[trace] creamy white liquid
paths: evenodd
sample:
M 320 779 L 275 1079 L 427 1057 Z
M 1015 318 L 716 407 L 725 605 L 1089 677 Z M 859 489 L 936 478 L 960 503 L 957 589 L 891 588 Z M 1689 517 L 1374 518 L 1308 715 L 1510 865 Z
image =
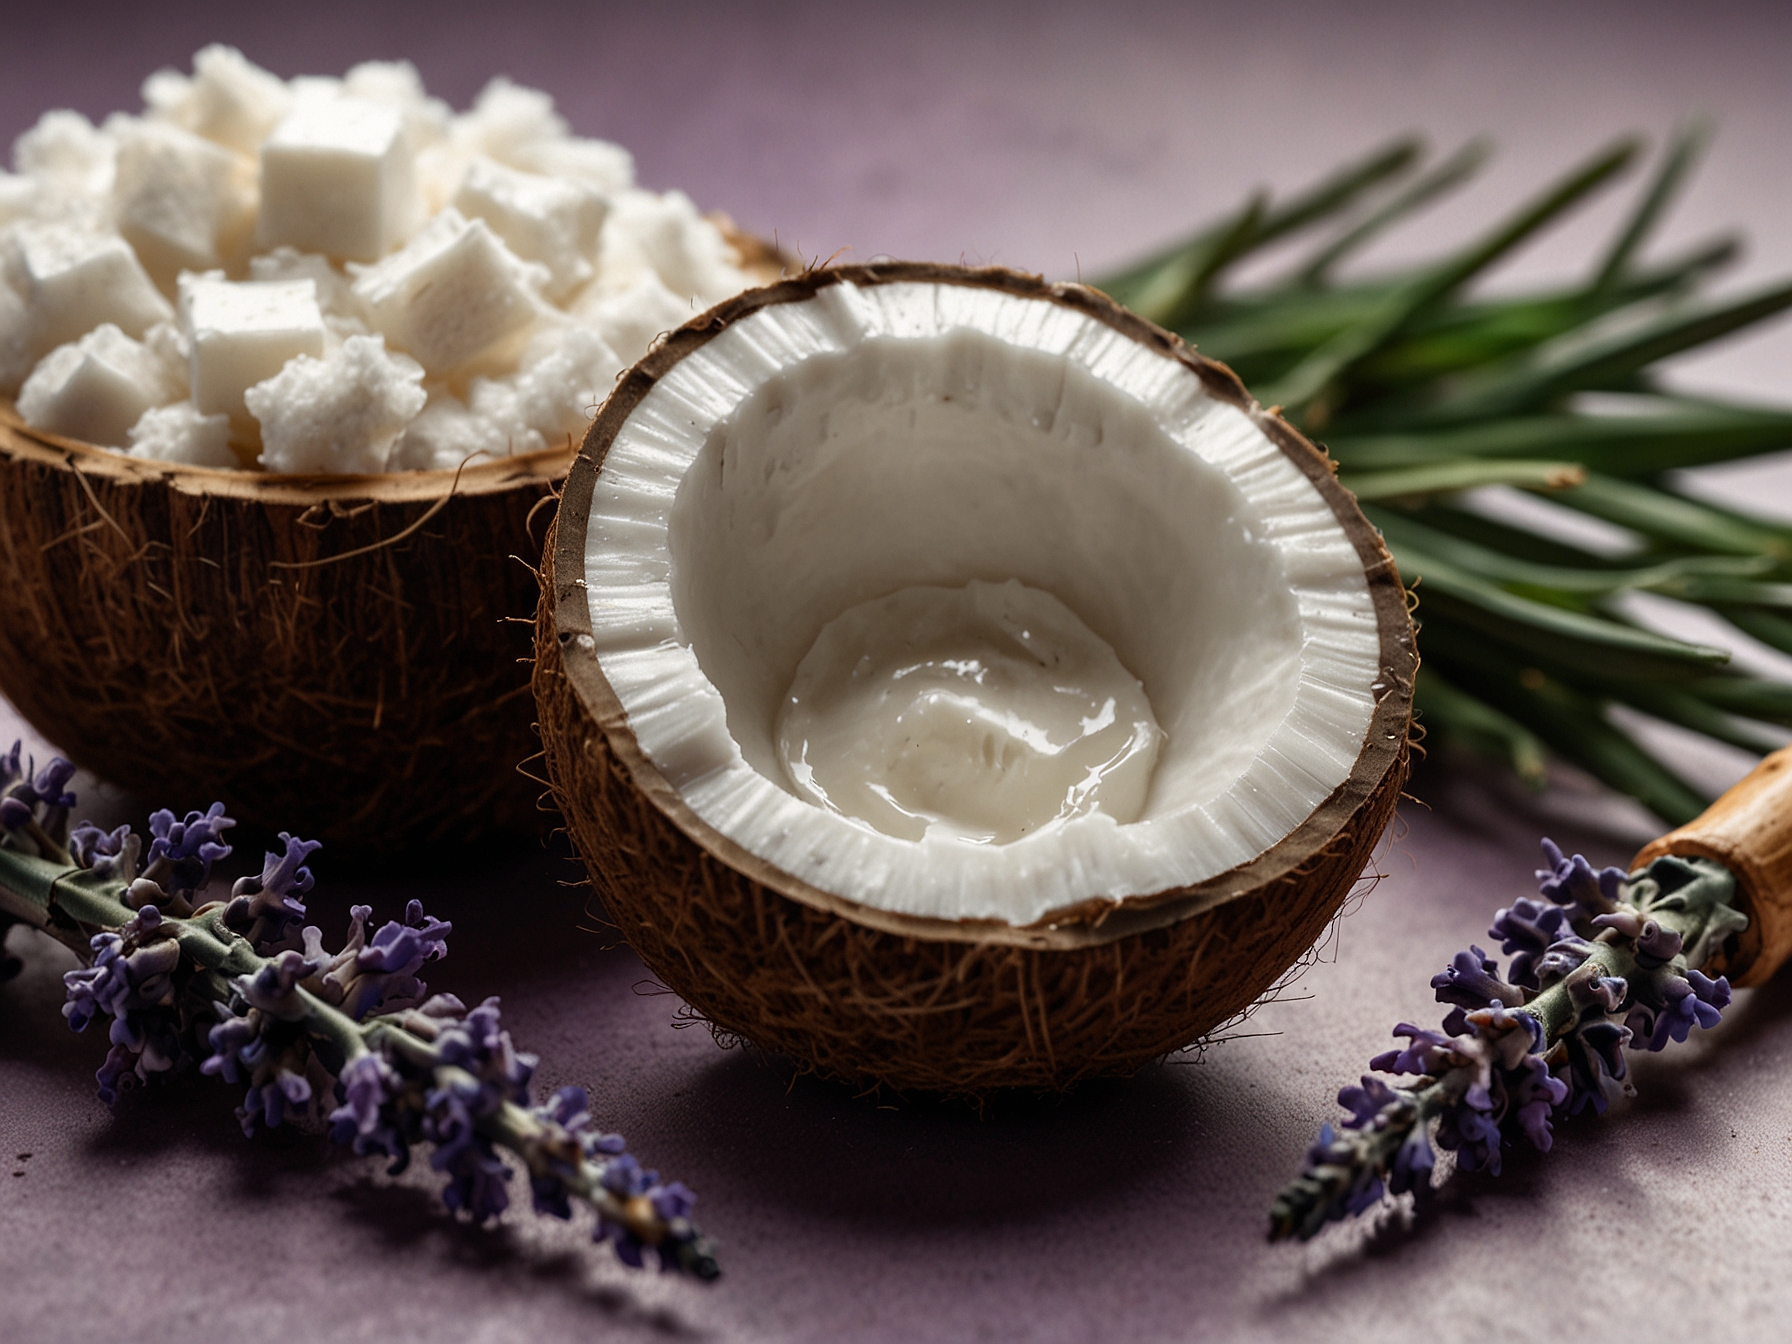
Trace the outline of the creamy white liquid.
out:
M 1013 580 L 999 584 L 975 581 L 962 588 L 915 586 L 854 606 L 827 623 L 801 661 L 780 710 L 775 732 L 787 774 L 801 797 L 900 839 L 949 838 L 972 843 L 1007 843 L 1078 814 L 1098 810 L 1123 823 L 1138 819 L 1146 800 L 1162 734 L 1143 688 L 1105 643 L 1056 597 Z

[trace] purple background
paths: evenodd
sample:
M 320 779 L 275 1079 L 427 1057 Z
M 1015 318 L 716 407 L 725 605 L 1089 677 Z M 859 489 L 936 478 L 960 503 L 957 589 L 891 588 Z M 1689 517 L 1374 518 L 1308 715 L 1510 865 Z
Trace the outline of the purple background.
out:
M 1549 1158 L 1517 1153 L 1503 1178 L 1458 1178 L 1422 1211 L 1390 1210 L 1300 1248 L 1263 1245 L 1266 1204 L 1394 1020 L 1435 1018 L 1425 979 L 1528 884 L 1536 837 L 1546 829 L 1601 861 L 1622 861 L 1648 833 L 1647 819 L 1570 778 L 1539 801 L 1459 762 L 1422 773 L 1376 887 L 1327 942 L 1323 961 L 1222 1044 L 1059 1101 L 1002 1101 L 983 1116 L 931 1103 L 880 1106 L 673 1026 L 677 1006 L 592 925 L 563 855 L 528 851 L 443 875 L 360 876 L 320 859 L 315 916 L 333 932 L 357 899 L 388 915 L 415 893 L 458 926 L 437 984 L 470 999 L 499 992 L 518 1043 L 543 1055 L 543 1083 L 583 1082 L 640 1155 L 699 1190 L 702 1221 L 722 1242 L 727 1278 L 713 1290 L 626 1272 L 572 1230 L 520 1213 L 484 1233 L 449 1219 L 424 1168 L 396 1180 L 296 1132 L 242 1140 L 225 1091 L 203 1079 L 129 1096 L 114 1117 L 92 1097 L 102 1040 L 65 1031 L 57 1012 L 66 953 L 15 934 L 29 970 L 0 991 L 0 1332 L 7 1340 L 582 1339 L 906 1340 L 1513 1337 L 1662 1331 L 1669 1320 L 1769 1339 L 1792 1307 L 1792 983 L 1747 994 L 1717 1033 L 1635 1066 L 1641 1097 L 1603 1122 L 1568 1122 Z M 1481 186 L 1381 249 L 1407 257 L 1462 237 L 1492 210 L 1624 129 L 1660 133 L 1692 109 L 1715 114 L 1722 137 L 1662 245 L 1743 224 L 1754 245 L 1731 284 L 1792 271 L 1791 11 L 1775 5 L 1289 5 L 560 5 L 305 3 L 280 16 L 242 5 L 12 6 L 0 68 L 0 137 L 17 135 L 47 106 L 135 110 L 142 75 L 221 38 L 285 76 L 404 55 L 457 107 L 496 72 L 552 91 L 577 130 L 629 144 L 647 185 L 674 187 L 803 253 L 994 260 L 1064 276 L 1094 273 L 1228 205 L 1257 183 L 1288 188 L 1392 133 L 1422 127 L 1444 148 L 1489 131 L 1503 152 Z M 1686 363 L 1687 382 L 1784 400 L 1792 331 L 1786 325 Z M 1507 272 L 1502 283 L 1569 274 L 1617 214 L 1616 200 L 1561 229 Z M 1709 489 L 1792 514 L 1788 471 L 1773 463 L 1709 474 Z M 88 782 L 92 811 L 122 821 L 166 800 L 133 800 Z M 1710 751 L 1695 764 L 1712 781 L 1733 777 L 1744 762 Z

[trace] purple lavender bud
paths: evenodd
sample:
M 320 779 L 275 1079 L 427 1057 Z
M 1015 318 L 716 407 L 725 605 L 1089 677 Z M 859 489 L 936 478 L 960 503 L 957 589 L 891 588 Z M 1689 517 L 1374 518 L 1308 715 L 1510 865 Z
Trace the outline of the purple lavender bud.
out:
M 1509 1103 L 1523 1132 L 1537 1151 L 1548 1152 L 1552 1146 L 1551 1111 L 1566 1100 L 1569 1090 L 1566 1084 L 1553 1077 L 1541 1055 L 1530 1055 L 1507 1083 Z
M 1446 1106 L 1440 1112 L 1437 1139 L 1439 1146 L 1457 1153 L 1458 1167 L 1466 1172 L 1484 1169 L 1497 1176 L 1500 1172 L 1502 1139 L 1499 1125 L 1484 1107 L 1476 1105 L 1466 1096 L 1463 1101 Z
M 453 1085 L 432 1090 L 427 1097 L 423 1133 L 436 1146 L 431 1155 L 431 1167 L 450 1176 L 441 1198 L 451 1211 L 468 1213 L 477 1223 L 498 1217 L 509 1204 L 505 1185 L 511 1173 L 497 1157 L 489 1140 L 475 1129 L 474 1112 L 489 1100 L 484 1089 Z
M 303 1016 L 305 1008 L 297 993 L 299 983 L 320 968 L 295 951 L 286 951 L 269 961 L 253 974 L 238 977 L 234 983 L 238 991 L 251 1006 L 278 1018 L 295 1020 Z
M 1578 912 L 1581 918 L 1608 912 L 1620 899 L 1628 876 L 1622 868 L 1610 867 L 1595 872 L 1585 858 L 1578 854 L 1569 858 L 1547 837 L 1542 843 L 1547 867 L 1536 871 L 1540 893 L 1547 899 L 1571 909 L 1571 919 Z
M 1384 1052 L 1370 1060 L 1370 1067 L 1383 1072 L 1420 1075 L 1439 1073 L 1459 1062 L 1452 1048 L 1451 1037 L 1407 1023 L 1399 1023 L 1393 1031 L 1394 1036 L 1407 1038 L 1410 1043 L 1406 1049 Z
M 129 825 L 121 825 L 110 833 L 89 822 L 85 822 L 72 829 L 69 845 L 72 856 L 79 865 L 91 869 L 107 864 L 101 871 L 109 871 L 109 863 L 120 855 L 131 832 Z
M 688 1216 L 694 1207 L 696 1200 L 694 1194 L 680 1182 L 675 1181 L 669 1184 L 656 1185 L 647 1192 L 648 1199 L 657 1216 L 668 1223 Z
M 628 1198 L 645 1192 L 653 1182 L 633 1156 L 625 1152 L 614 1157 L 604 1165 L 600 1179 L 600 1183 L 604 1189 L 621 1198 Z
M 50 807 L 65 809 L 75 806 L 77 801 L 75 794 L 66 790 L 66 786 L 76 772 L 76 768 L 68 759 L 57 756 L 51 758 L 32 780 L 30 787 L 37 800 Z
M 222 1020 L 207 1033 L 207 1041 L 211 1052 L 200 1066 L 202 1073 L 219 1077 L 231 1084 L 239 1083 L 246 1075 L 244 1054 L 258 1039 L 257 1027 L 250 1018 L 233 1014 L 224 1004 L 215 1004 L 215 1008 Z
M 1347 1086 L 1338 1093 L 1338 1103 L 1352 1114 L 1344 1122 L 1345 1128 L 1360 1129 L 1370 1126 L 1388 1105 L 1400 1101 L 1400 1094 L 1379 1079 L 1369 1075 L 1364 1075 L 1359 1086 Z
M 0 827 L 9 832 L 20 830 L 29 825 L 35 818 L 35 812 L 31 806 L 15 797 L 8 796 L 0 800 Z
M 1713 981 L 1693 969 L 1686 977 L 1670 977 L 1663 986 L 1664 1006 L 1656 1017 L 1645 1048 L 1652 1051 L 1662 1050 L 1668 1041 L 1684 1042 L 1694 1026 L 1709 1029 L 1721 1022 L 1721 1008 L 1730 1002 L 1730 988 L 1725 976 Z
M 337 957 L 324 981 L 339 988 L 342 1009 L 358 1020 L 376 1010 L 387 1010 L 422 999 L 428 988 L 415 974 L 426 962 L 446 956 L 446 939 L 453 925 L 424 915 L 420 902 L 412 900 L 407 908 L 406 923 L 388 922 L 363 946 L 358 946 L 352 958 Z M 359 943 L 368 907 L 355 907 L 356 919 L 350 943 Z M 314 929 L 304 930 L 308 949 L 322 935 Z
M 1534 990 L 1539 987 L 1536 975 L 1537 960 L 1549 946 L 1560 938 L 1569 918 L 1565 907 L 1520 897 L 1512 906 L 1498 911 L 1488 935 L 1501 941 L 1501 951 L 1513 957 L 1507 970 L 1511 984 Z
M 580 1086 L 564 1086 L 553 1093 L 545 1104 L 537 1109 L 537 1115 L 575 1134 L 586 1128 L 590 1122 L 588 1093 Z
M 153 813 L 149 820 L 151 839 L 144 873 L 172 896 L 183 896 L 198 891 L 209 880 L 211 864 L 231 853 L 230 846 L 222 841 L 222 834 L 237 823 L 225 815 L 222 802 L 213 804 L 205 813 L 189 812 L 184 820 L 177 820 L 172 812 L 164 809 Z
M 1391 1165 L 1388 1186 L 1391 1193 L 1398 1194 L 1427 1187 L 1435 1164 L 1435 1155 L 1428 1140 L 1424 1125 L 1414 1125 L 1410 1135 L 1397 1152 Z
M 1526 997 L 1523 991 L 1499 979 L 1497 964 L 1479 946 L 1471 946 L 1470 950 L 1456 954 L 1450 966 L 1430 980 L 1438 1001 L 1470 1009 L 1482 1008 L 1495 1001 L 1514 1004 L 1523 1003 Z
M 114 1045 L 96 1074 L 97 1092 L 100 1100 L 108 1106 L 115 1106 L 124 1087 L 135 1081 L 134 1056 L 126 1047 Z
M 232 895 L 223 915 L 226 925 L 243 936 L 264 956 L 283 950 L 297 950 L 299 938 L 292 927 L 303 920 L 308 910 L 300 897 L 311 889 L 313 877 L 304 861 L 321 846 L 321 842 L 299 840 L 282 831 L 280 838 L 284 852 L 266 852 L 260 877 L 244 877 L 233 884 Z
M 343 1104 L 328 1116 L 332 1141 L 351 1144 L 357 1156 L 381 1153 L 394 1159 L 387 1173 L 397 1175 L 409 1164 L 410 1148 L 393 1109 L 400 1084 L 399 1076 L 381 1056 L 369 1053 L 347 1063 L 338 1078 L 337 1093 Z
M 25 772 L 22 767 L 22 741 L 16 739 L 9 752 L 0 756 L 0 788 L 5 788 L 22 779 Z

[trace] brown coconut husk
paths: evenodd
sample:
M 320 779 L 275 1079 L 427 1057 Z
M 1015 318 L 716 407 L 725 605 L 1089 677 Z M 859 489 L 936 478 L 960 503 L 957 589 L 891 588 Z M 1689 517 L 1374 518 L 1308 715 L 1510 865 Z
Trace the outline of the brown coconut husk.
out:
M 1358 880 L 1392 814 L 1406 771 L 1415 650 L 1404 590 L 1388 553 L 1322 455 L 1282 420 L 1258 408 L 1232 373 L 1094 291 L 1001 270 L 896 263 L 818 271 L 736 298 L 682 329 L 624 378 L 585 438 L 545 551 L 533 681 L 551 786 L 606 911 L 649 968 L 722 1033 L 737 1035 L 850 1084 L 974 1095 L 998 1088 L 1061 1089 L 1091 1075 L 1124 1074 L 1199 1037 L 1253 1003 L 1312 945 Z M 1320 488 L 1358 548 L 1373 594 L 1383 646 L 1379 701 L 1353 773 L 1295 832 L 1248 864 L 1198 884 L 1124 902 L 1093 899 L 1033 927 L 927 919 L 867 908 L 779 871 L 708 826 L 686 805 L 642 751 L 595 657 L 582 572 L 592 487 L 614 434 L 656 380 L 727 325 L 769 304 L 803 299 L 840 280 L 864 286 L 908 280 L 983 285 L 1071 306 L 1188 365 L 1215 395 L 1246 410 Z
M 0 690 L 48 740 L 96 775 L 179 809 L 221 799 L 238 819 L 362 852 L 391 852 L 539 830 L 541 785 L 517 768 L 537 751 L 527 671 L 541 536 L 574 445 L 446 471 L 364 476 L 280 476 L 140 460 L 26 428 L 9 404 L 0 403 Z M 776 250 L 721 221 L 750 271 L 769 280 L 788 263 Z

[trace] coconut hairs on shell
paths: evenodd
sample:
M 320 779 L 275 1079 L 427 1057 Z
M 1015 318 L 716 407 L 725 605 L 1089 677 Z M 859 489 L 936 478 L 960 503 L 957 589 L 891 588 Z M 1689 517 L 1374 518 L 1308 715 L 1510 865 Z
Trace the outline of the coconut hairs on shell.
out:
M 800 1067 L 857 1085 L 974 1096 L 1001 1089 L 1062 1090 L 1089 1076 L 1122 1075 L 1188 1043 L 1245 1009 L 1314 943 L 1368 865 L 1406 777 L 1404 750 L 1352 821 L 1306 863 L 1261 888 L 1168 924 L 1082 947 L 1030 947 L 965 932 L 950 938 L 894 933 L 799 903 L 730 866 L 690 840 L 638 786 L 566 676 L 558 642 L 545 622 L 538 629 L 534 686 L 541 712 L 553 791 L 607 914 L 646 965 L 713 1026 L 790 1057 Z
M 173 467 L 37 435 L 9 416 L 0 425 L 0 690 L 61 750 L 99 776 L 183 809 L 222 799 L 238 819 L 363 851 L 398 849 L 536 826 L 536 786 L 515 772 L 530 743 L 533 708 L 519 663 L 529 656 L 529 631 L 514 619 L 531 609 L 535 583 L 529 525 L 567 461 L 563 450 L 468 468 L 455 483 L 400 476 L 301 480 Z

